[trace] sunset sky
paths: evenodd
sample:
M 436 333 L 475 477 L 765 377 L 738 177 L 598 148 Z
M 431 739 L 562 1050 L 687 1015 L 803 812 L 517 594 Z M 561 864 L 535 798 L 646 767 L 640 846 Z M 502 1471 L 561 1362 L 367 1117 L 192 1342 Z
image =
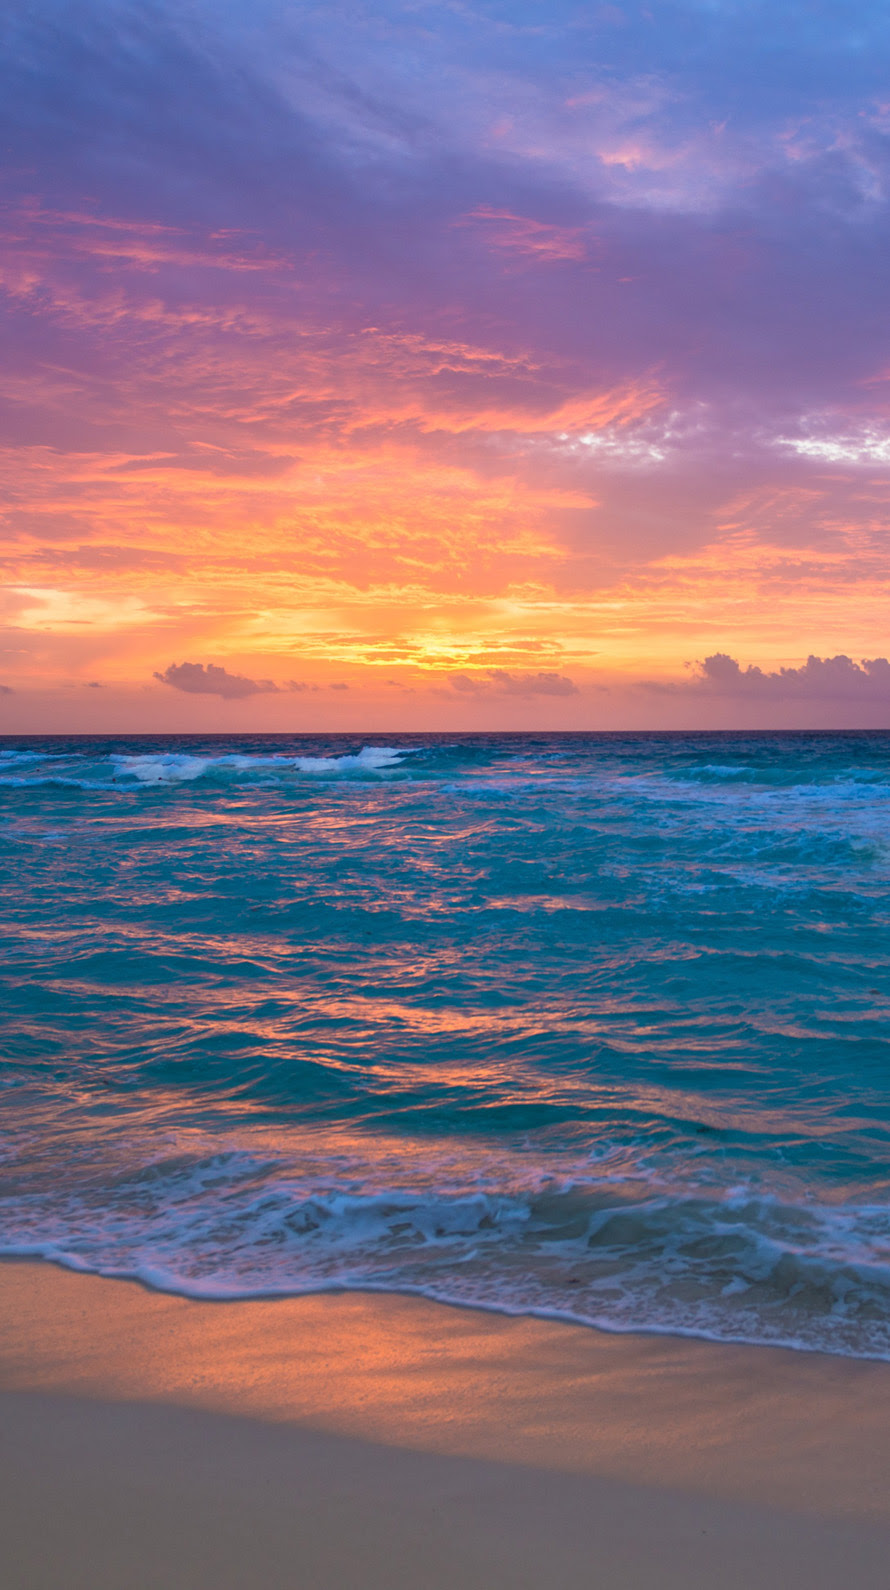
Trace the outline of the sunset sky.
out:
M 888 502 L 890 498 L 890 10 L 870 0 L 681 0 L 647 5 L 509 1 L 88 0 L 8 1 L 2 26 L 3 563 L 0 731 L 890 725 Z

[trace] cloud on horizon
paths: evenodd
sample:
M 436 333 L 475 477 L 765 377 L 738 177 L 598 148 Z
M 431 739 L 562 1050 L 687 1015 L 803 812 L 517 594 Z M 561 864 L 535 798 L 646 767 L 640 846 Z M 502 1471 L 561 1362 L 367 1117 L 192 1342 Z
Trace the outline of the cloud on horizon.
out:
M 797 699 L 830 701 L 851 700 L 890 703 L 890 661 L 882 657 L 856 662 L 844 654 L 824 659 L 812 654 L 801 667 L 783 667 L 775 671 L 765 671 L 754 665 L 742 668 L 738 661 L 724 653 L 715 653 L 696 664 L 696 672 L 688 681 L 663 684 L 647 681 L 644 688 L 662 693 L 743 698 L 758 700 L 792 700 Z

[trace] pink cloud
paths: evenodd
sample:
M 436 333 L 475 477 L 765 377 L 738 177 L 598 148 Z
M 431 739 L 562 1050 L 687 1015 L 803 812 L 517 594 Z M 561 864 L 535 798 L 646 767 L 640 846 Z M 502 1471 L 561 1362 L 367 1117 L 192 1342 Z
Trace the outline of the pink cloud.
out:
M 490 246 L 543 262 L 576 261 L 588 259 L 591 249 L 591 240 L 581 228 L 559 226 L 486 206 L 479 206 L 470 213 L 461 224 L 477 224 L 484 232 Z

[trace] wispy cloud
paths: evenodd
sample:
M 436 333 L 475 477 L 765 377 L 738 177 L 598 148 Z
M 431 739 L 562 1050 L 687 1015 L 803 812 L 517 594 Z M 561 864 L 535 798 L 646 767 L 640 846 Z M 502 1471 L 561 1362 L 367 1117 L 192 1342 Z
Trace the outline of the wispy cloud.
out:
M 474 224 L 481 227 L 491 246 L 542 263 L 585 260 L 591 251 L 591 241 L 580 228 L 554 225 L 544 221 L 487 206 L 479 206 L 461 224 Z
M 546 696 L 570 696 L 578 693 L 577 686 L 569 677 L 550 671 L 515 673 L 503 669 L 491 668 L 477 675 L 460 674 L 454 675 L 451 680 L 451 688 L 460 694 L 471 695 L 502 695 L 523 697 Z

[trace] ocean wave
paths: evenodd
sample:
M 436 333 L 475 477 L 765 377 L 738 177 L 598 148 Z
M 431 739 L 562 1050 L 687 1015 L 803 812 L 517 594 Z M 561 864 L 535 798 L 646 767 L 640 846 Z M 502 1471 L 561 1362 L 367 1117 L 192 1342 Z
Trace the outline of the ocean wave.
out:
M 215 756 L 200 756 L 184 753 L 113 754 L 111 758 L 116 777 L 153 785 L 189 783 L 208 774 L 247 773 L 290 770 L 309 776 L 335 777 L 351 774 L 379 775 L 397 768 L 408 753 L 406 747 L 364 746 L 359 752 L 333 756 L 254 755 L 230 753 Z
M 112 751 L 88 756 L 81 753 L 56 754 L 18 751 L 0 752 L 0 787 L 26 790 L 52 787 L 103 791 L 110 794 L 148 788 L 174 788 L 204 780 L 253 782 L 257 776 L 288 775 L 319 780 L 364 779 L 377 780 L 397 774 L 420 748 L 410 745 L 397 746 L 369 744 L 354 752 L 330 755 L 269 754 L 232 751 L 213 754 L 190 750 Z
M 356 749 L 343 747 L 344 737 L 308 738 L 302 744 L 287 736 L 264 736 L 247 745 L 210 743 L 195 737 L 162 746 L 131 741 L 52 742 L 50 749 L 0 745 L 0 783 L 27 788 L 51 784 L 112 792 L 186 787 L 200 782 L 261 784 L 270 778 L 323 780 L 405 778 L 438 786 L 444 794 L 479 800 L 517 799 L 537 793 L 545 800 L 594 801 L 663 806 L 665 813 L 701 808 L 781 822 L 800 820 L 802 808 L 844 819 L 855 809 L 881 821 L 890 803 L 890 767 L 883 745 L 861 766 L 840 765 L 810 748 L 805 756 L 785 748 L 771 758 L 760 749 L 750 762 L 715 759 L 713 744 L 705 743 L 694 758 L 685 743 L 666 735 L 663 744 L 644 737 L 636 746 L 617 736 L 569 737 L 561 748 L 544 737 L 497 736 L 456 739 L 398 737 L 393 744 L 369 743 Z
M 47 774 L 35 777 L 5 774 L 0 773 L 0 787 L 25 790 L 45 788 L 70 789 L 84 791 L 107 791 L 108 785 L 100 779 L 80 778 L 61 774 Z
M 656 1180 L 546 1177 L 537 1166 L 526 1187 L 498 1187 L 488 1162 L 477 1186 L 359 1186 L 357 1173 L 321 1176 L 317 1185 L 240 1151 L 191 1163 L 179 1157 L 120 1176 L 102 1190 L 7 1201 L 3 1214 L 2 1254 L 39 1257 L 103 1276 L 130 1277 L 185 1296 L 230 1299 L 348 1289 L 402 1292 L 510 1313 L 557 1316 L 611 1331 L 657 1331 L 890 1360 L 890 1207 L 882 1204 L 836 1207 L 784 1200 L 744 1186 L 723 1193 L 671 1190 Z

